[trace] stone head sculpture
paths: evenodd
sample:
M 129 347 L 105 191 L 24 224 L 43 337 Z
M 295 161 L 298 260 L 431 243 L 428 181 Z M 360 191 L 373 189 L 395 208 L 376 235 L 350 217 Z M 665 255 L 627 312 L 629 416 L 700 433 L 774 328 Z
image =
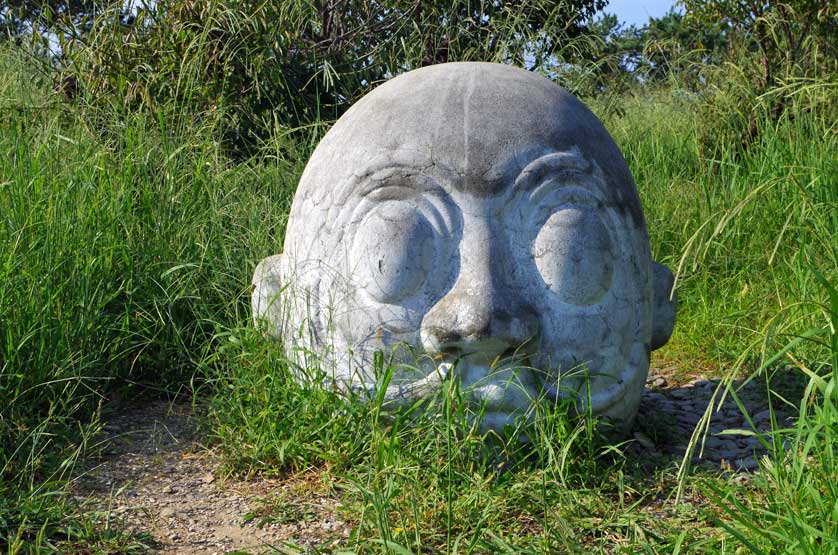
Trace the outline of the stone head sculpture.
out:
M 443 379 L 459 379 L 468 399 L 484 410 L 483 428 L 501 428 L 529 410 L 535 400 L 577 395 L 587 409 L 627 425 L 636 413 L 648 371 L 650 351 L 666 343 L 674 326 L 675 308 L 672 273 L 651 259 L 647 231 L 633 178 L 622 155 L 600 122 L 580 101 L 544 77 L 516 68 L 488 63 L 450 63 L 412 71 L 383 84 L 354 105 L 323 138 L 303 173 L 290 214 L 283 253 L 261 261 L 254 275 L 253 312 L 301 360 L 315 353 L 327 380 L 341 388 L 372 392 L 385 386 L 384 397 L 391 402 L 410 402 L 434 392 Z M 377 376 L 373 357 L 378 352 L 394 371 L 386 384 Z

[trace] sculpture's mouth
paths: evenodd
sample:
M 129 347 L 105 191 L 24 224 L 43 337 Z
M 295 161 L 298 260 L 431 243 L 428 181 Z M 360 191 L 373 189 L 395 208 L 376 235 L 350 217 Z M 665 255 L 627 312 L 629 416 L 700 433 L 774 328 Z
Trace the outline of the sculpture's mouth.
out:
M 575 410 L 579 413 L 589 412 L 594 415 L 608 414 L 623 402 L 630 402 L 636 393 L 642 390 L 645 378 L 644 365 L 646 358 L 645 349 L 641 342 L 635 342 L 627 361 L 619 373 L 564 373 L 539 370 L 527 364 L 529 357 L 514 357 L 496 364 L 490 364 L 476 357 L 462 357 L 454 361 L 434 364 L 427 360 L 428 371 L 422 379 L 402 381 L 388 385 L 384 401 L 391 406 L 408 406 L 441 390 L 444 379 L 459 379 L 459 386 L 470 409 L 484 418 L 482 428 L 501 428 L 508 424 L 514 424 L 519 417 L 529 418 L 535 405 L 543 400 L 554 402 L 571 398 L 576 400 Z
M 388 386 L 384 401 L 391 407 L 408 406 L 423 398 L 429 397 L 441 390 L 445 379 L 457 379 L 467 413 L 479 420 L 479 431 L 502 430 L 508 426 L 515 426 L 521 417 L 528 419 L 540 393 L 535 385 L 531 368 L 517 364 L 502 364 L 496 365 L 482 364 L 462 358 L 454 362 L 444 362 L 437 365 L 424 378 L 406 383 L 392 384 Z

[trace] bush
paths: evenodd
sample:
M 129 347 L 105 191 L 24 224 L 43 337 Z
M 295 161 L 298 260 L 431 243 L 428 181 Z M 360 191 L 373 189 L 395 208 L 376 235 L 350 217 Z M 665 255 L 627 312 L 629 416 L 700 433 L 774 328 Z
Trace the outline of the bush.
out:
M 122 113 L 143 110 L 155 113 L 167 105 L 166 120 L 183 127 L 198 119 L 216 124 L 221 140 L 237 158 L 251 154 L 276 129 L 297 129 L 336 119 L 354 101 L 383 79 L 422 65 L 453 60 L 480 60 L 526 62 L 534 68 L 550 63 L 558 52 L 581 34 L 583 18 L 604 4 L 599 0 L 579 0 L 557 3 L 544 0 L 526 0 L 501 4 L 494 2 L 391 2 L 385 6 L 356 0 L 320 6 L 304 1 L 276 2 L 163 0 L 143 8 L 127 19 L 120 9 L 108 11 L 92 20 L 88 30 L 78 33 L 76 25 L 59 28 L 66 73 L 76 80 L 87 102 Z

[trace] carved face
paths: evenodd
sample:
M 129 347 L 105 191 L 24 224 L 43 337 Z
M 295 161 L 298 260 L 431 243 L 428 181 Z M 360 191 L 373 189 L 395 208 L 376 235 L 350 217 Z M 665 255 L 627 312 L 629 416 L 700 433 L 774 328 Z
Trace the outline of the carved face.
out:
M 485 409 L 484 427 L 501 427 L 529 409 L 535 398 L 561 396 L 585 388 L 594 412 L 629 422 L 636 411 L 648 368 L 650 350 L 666 343 L 674 322 L 674 301 L 670 301 L 671 273 L 650 259 L 647 233 L 634 183 L 624 160 L 602 125 L 579 101 L 548 80 L 523 70 L 493 64 L 456 62 L 410 72 L 381 86 L 350 109 L 325 137 L 310 160 L 294 200 L 283 254 L 264 260 L 255 273 L 254 314 L 269 321 L 288 344 L 321 354 L 329 372 L 341 386 L 375 390 L 373 354 L 382 351 L 397 367 L 386 394 L 391 400 L 411 399 L 430 393 L 445 376 L 458 379 L 471 400 Z

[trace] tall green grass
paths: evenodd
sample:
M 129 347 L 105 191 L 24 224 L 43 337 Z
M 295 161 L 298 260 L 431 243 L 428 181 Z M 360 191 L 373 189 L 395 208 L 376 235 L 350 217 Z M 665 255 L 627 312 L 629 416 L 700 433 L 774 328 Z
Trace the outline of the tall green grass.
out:
M 88 107 L 69 104 L 51 90 L 50 77 L 39 74 L 20 51 L 0 53 L 0 274 L 0 523 L 5 530 L 17 530 L 25 517 L 32 531 L 54 517 L 39 501 L 70 477 L 103 403 L 148 392 L 189 390 L 208 341 L 219 322 L 234 323 L 246 320 L 244 296 L 257 252 L 277 249 L 300 162 L 292 159 L 264 163 L 232 165 L 219 155 L 213 135 L 197 121 L 193 128 L 170 130 L 164 117 L 98 117 L 119 131 L 106 135 L 89 130 L 79 113 Z
M 0 541 L 33 551 L 82 534 L 70 522 L 60 494 L 92 438 L 100 412 L 114 401 L 143 394 L 205 394 L 209 399 L 208 430 L 225 454 L 229 472 L 283 474 L 316 468 L 346 505 L 355 528 L 348 547 L 360 553 L 413 553 L 675 552 L 733 553 L 739 547 L 767 553 L 830 551 L 835 518 L 835 304 L 824 285 L 838 282 L 838 152 L 834 84 L 823 82 L 824 101 L 801 106 L 765 129 L 745 153 L 732 145 L 709 158 L 702 146 L 700 99 L 673 91 L 638 91 L 616 114 L 589 98 L 622 149 L 638 183 L 656 258 L 678 271 L 680 307 L 675 336 L 662 355 L 678 362 L 684 372 L 765 379 L 781 361 L 797 367 L 810 383 L 804 399 L 787 399 L 800 407 L 797 426 L 763 438 L 773 451 L 747 493 L 721 478 L 699 483 L 686 473 L 686 492 L 699 487 L 718 504 L 707 514 L 690 505 L 671 509 L 666 520 L 653 510 L 676 492 L 675 463 L 624 456 L 627 445 L 612 445 L 596 436 L 591 420 L 570 420 L 565 407 L 544 407 L 526 444 L 506 439 L 487 444 L 474 430 L 453 383 L 423 413 L 394 414 L 378 404 L 352 404 L 335 394 L 295 383 L 281 349 L 251 329 L 248 302 L 250 277 L 257 260 L 280 251 L 291 195 L 314 141 L 294 142 L 278 128 L 256 157 L 234 164 L 219 151 L 217 120 L 169 118 L 173 105 L 134 114 L 108 102 L 65 101 L 21 52 L 0 51 Z
M 680 296 L 679 317 L 669 354 L 680 350 L 715 361 L 721 358 L 732 362 L 745 354 L 760 362 L 784 346 L 789 337 L 802 332 L 821 320 L 822 313 L 806 303 L 824 298 L 813 269 L 829 277 L 838 272 L 838 205 L 838 129 L 834 126 L 838 105 L 838 83 L 823 83 L 824 99 L 798 108 L 773 125 L 769 120 L 757 143 L 744 152 L 733 143 L 718 158 L 702 149 L 700 135 L 711 122 L 703 121 L 699 97 L 677 95 L 677 90 L 625 98 L 624 115 L 604 119 L 630 165 L 639 189 L 655 256 L 676 271 Z
M 322 474 L 326 489 L 342 499 L 343 515 L 354 529 L 345 546 L 353 553 L 606 553 L 614 538 L 629 543 L 632 535 L 652 534 L 658 547 L 688 544 L 711 551 L 718 541 L 681 536 L 679 528 L 687 517 L 682 514 L 665 523 L 643 514 L 625 520 L 634 503 L 643 504 L 647 494 L 634 491 L 638 483 L 628 484 L 624 476 L 637 476 L 637 461 L 628 463 L 619 450 L 597 434 L 593 419 L 570 417 L 570 403 L 539 407 L 530 424 L 507 432 L 504 436 L 482 434 L 455 381 L 447 381 L 435 396 L 406 410 L 395 411 L 378 402 L 357 403 L 333 392 L 295 382 L 291 364 L 278 346 L 268 343 L 253 328 L 240 328 L 217 334 L 209 386 L 217 392 L 210 405 L 210 428 L 225 451 L 229 472 L 290 475 L 313 470 Z M 261 513 L 265 523 L 287 511 L 287 500 L 280 496 L 267 500 Z M 650 480 L 643 480 L 655 496 L 664 488 Z
M 755 553 L 833 554 L 838 552 L 838 452 L 838 305 L 838 288 L 817 273 L 828 299 L 820 308 L 826 311 L 826 320 L 822 326 L 811 330 L 806 338 L 825 348 L 826 358 L 808 366 L 791 355 L 793 343 L 784 350 L 808 380 L 794 425 L 787 428 L 774 424 L 772 432 L 762 438 L 770 453 L 762 458 L 755 497 L 746 501 L 710 482 L 704 486 L 714 502 L 723 509 L 727 519 L 716 521 Z
M 638 180 L 657 256 L 677 269 L 681 301 L 677 331 L 665 354 L 681 362 L 708 360 L 701 369 L 723 377 L 715 400 L 737 396 L 734 384 L 740 379 L 765 381 L 771 408 L 778 406 L 795 409 L 797 421 L 788 429 L 774 418 L 772 432 L 760 435 L 742 406 L 747 429 L 730 433 L 755 434 L 768 451 L 749 495 L 709 479 L 701 488 L 723 512 L 712 520 L 753 553 L 838 553 L 838 493 L 836 489 L 838 433 L 836 369 L 838 365 L 838 293 L 838 147 L 838 129 L 835 125 L 838 83 L 825 81 L 816 87 L 801 86 L 797 96 L 818 95 L 801 100 L 776 123 L 765 117 L 763 131 L 746 152 L 736 145 L 715 150 L 716 156 L 708 159 L 701 148 L 702 112 L 692 109 L 692 101 L 637 98 L 633 109 L 646 118 L 618 118 L 616 135 Z M 801 397 L 788 397 L 777 377 L 791 367 L 807 385 Z M 713 412 L 713 403 L 692 438 L 695 444 L 700 443 Z

